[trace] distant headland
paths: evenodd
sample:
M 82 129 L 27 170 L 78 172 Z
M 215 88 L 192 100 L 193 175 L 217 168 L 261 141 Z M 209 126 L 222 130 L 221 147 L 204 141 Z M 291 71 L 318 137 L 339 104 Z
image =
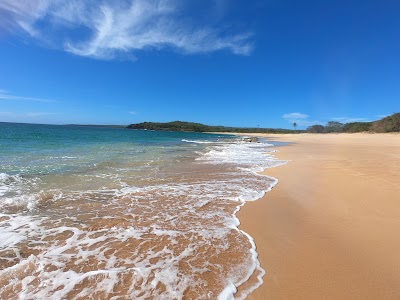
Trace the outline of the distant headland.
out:
M 257 128 L 245 128 L 235 127 L 215 126 L 211 126 L 198 123 L 178 121 L 174 121 L 172 122 L 161 123 L 157 122 L 147 122 L 129 125 L 127 128 L 131 129 L 144 130 L 150 130 L 173 131 L 196 132 L 223 132 L 256 133 L 293 133 L 296 131 L 287 129 Z
M 128 125 L 127 129 L 146 130 L 177 131 L 192 132 L 210 132 L 255 133 L 337 133 L 345 133 L 368 132 L 375 133 L 396 132 L 400 132 L 400 113 L 396 113 L 379 120 L 372 122 L 355 122 L 343 124 L 343 123 L 333 121 L 329 122 L 325 126 L 321 125 L 314 125 L 310 126 L 305 130 L 295 130 L 276 128 L 247 128 L 237 127 L 215 126 L 206 125 L 199 123 L 179 121 L 167 122 L 163 123 L 159 122 L 146 122 Z M 296 127 L 297 123 L 293 123 L 294 127 Z

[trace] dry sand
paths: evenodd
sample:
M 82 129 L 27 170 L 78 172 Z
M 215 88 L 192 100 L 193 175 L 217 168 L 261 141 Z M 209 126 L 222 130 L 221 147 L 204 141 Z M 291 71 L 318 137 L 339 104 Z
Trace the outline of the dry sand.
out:
M 241 222 L 241 228 L 253 236 L 257 245 L 260 260 L 267 273 L 264 279 L 264 285 L 251 294 L 247 299 L 400 299 L 400 134 L 330 134 L 326 135 L 300 134 L 298 135 L 267 135 L 271 140 L 296 142 L 296 144 L 277 148 L 280 152 L 275 156 L 290 161 L 287 165 L 265 170 L 265 174 L 279 178 L 279 184 L 261 200 L 246 204 L 238 215 Z

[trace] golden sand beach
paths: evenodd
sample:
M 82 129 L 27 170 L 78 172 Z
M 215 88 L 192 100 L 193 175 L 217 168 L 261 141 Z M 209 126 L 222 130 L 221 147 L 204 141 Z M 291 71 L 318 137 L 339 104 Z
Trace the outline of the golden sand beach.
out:
M 297 135 L 264 135 L 273 141 L 289 141 L 295 144 L 278 148 L 277 158 L 290 161 L 287 165 L 265 170 L 265 174 L 279 178 L 279 184 L 261 200 L 247 203 L 238 214 L 242 228 L 255 239 L 262 267 L 267 271 L 263 285 L 250 295 L 248 299 L 400 299 L 400 134 L 299 134 Z

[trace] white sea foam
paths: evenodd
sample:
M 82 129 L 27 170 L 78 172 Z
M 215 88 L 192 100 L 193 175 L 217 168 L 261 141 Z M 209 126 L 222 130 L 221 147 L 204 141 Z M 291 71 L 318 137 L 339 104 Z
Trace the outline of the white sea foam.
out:
M 201 160 L 216 164 L 234 164 L 242 168 L 246 168 L 251 171 L 260 172 L 267 168 L 273 167 L 286 163 L 278 160 L 271 154 L 276 152 L 276 150 L 268 149 L 272 144 L 239 142 L 237 143 L 228 143 L 221 145 L 215 146 L 197 160 Z
M 3 208 L 12 206 L 13 207 L 22 207 L 29 210 L 34 208 L 36 206 L 37 198 L 37 193 L 33 191 L 40 180 L 38 177 L 25 178 L 19 175 L 9 175 L 5 173 L 0 173 L 0 209 Z
M 0 197 L 5 195 L 5 194 L 13 189 L 16 185 L 20 184 L 22 180 L 20 176 L 16 175 L 9 175 L 5 173 L 0 173 Z
M 237 291 L 237 289 L 234 283 L 230 282 L 229 282 L 227 286 L 224 289 L 218 296 L 218 300 L 232 300 L 234 299 L 234 295 Z
M 255 242 L 248 234 L 238 229 L 240 223 L 236 215 L 245 202 L 259 199 L 277 183 L 275 179 L 257 174 L 259 170 L 284 163 L 275 159 L 266 144 L 234 143 L 208 144 L 196 162 L 183 163 L 167 172 L 164 167 L 156 169 L 156 176 L 144 185 L 125 178 L 126 182 L 111 174 L 97 173 L 86 179 L 90 181 L 92 177 L 114 180 L 115 187 L 105 186 L 99 189 L 86 190 L 53 191 L 52 196 L 43 197 L 43 192 L 33 193 L 35 206 L 43 210 L 35 214 L 0 214 L 0 258 L 7 261 L 7 267 L 0 271 L 0 276 L 6 283 L 0 287 L 0 298 L 21 281 L 22 289 L 14 291 L 20 299 L 58 299 L 71 298 L 71 293 L 76 290 L 76 297 L 93 297 L 94 293 L 101 293 L 110 297 L 127 296 L 136 299 L 182 299 L 186 291 L 192 290 L 198 293 L 198 299 L 234 299 L 237 288 L 256 273 L 257 281 L 252 287 L 241 293 L 239 299 L 243 299 L 262 283 L 263 270 L 258 261 Z M 8 199 L 19 202 L 18 198 L 30 183 L 21 177 L 11 180 L 9 175 L 4 175 L 0 180 L 8 189 L 0 200 Z M 216 295 L 207 289 L 208 282 L 202 276 L 211 273 L 220 273 L 217 278 L 222 287 Z M 237 265 L 219 263 L 231 252 L 236 253 L 240 259 Z M 117 291 L 123 286 L 128 290 L 120 296 Z M 213 257 L 218 257 L 217 262 L 213 263 Z M 40 205 L 45 197 L 45 205 Z M 80 285 L 86 287 L 77 290 Z
M 238 169 L 244 173 L 254 173 L 255 176 L 261 176 L 270 180 L 268 188 L 263 188 L 263 185 L 260 185 L 256 188 L 250 187 L 246 184 L 237 188 L 242 191 L 239 199 L 244 202 L 249 201 L 253 201 L 262 198 L 266 192 L 270 191 L 279 181 L 272 177 L 257 174 L 257 172 L 261 172 L 267 168 L 275 167 L 287 163 L 286 161 L 277 160 L 272 154 L 276 152 L 276 150 L 267 149 L 273 144 L 261 143 L 255 144 L 241 141 L 236 143 L 228 143 L 212 147 L 211 149 L 197 160 L 218 164 L 232 164 L 237 165 Z M 220 299 L 235 299 L 236 288 L 248 280 L 257 269 L 258 273 L 257 278 L 257 283 L 241 294 L 239 299 L 244 299 L 259 286 L 263 284 L 263 277 L 266 271 L 260 265 L 254 239 L 247 232 L 239 231 L 246 236 L 252 245 L 250 252 L 252 263 L 248 267 L 248 273 L 241 281 L 237 281 L 233 285 L 231 281 L 217 298 Z M 240 221 L 236 217 L 237 213 L 241 208 L 244 203 L 238 206 L 234 213 L 235 225 L 236 227 L 240 225 Z
M 39 206 L 47 203 L 50 201 L 55 201 L 62 197 L 62 192 L 58 190 L 53 190 L 43 191 L 38 188 L 41 182 L 40 177 L 34 176 L 24 177 L 20 175 L 8 175 L 4 173 L 0 173 L 0 211 L 13 210 L 23 211 L 27 210 L 30 211 L 35 209 Z
M 218 144 L 225 143 L 227 142 L 219 141 L 215 141 L 199 140 L 192 140 L 182 139 L 182 141 L 187 143 L 204 144 Z
M 5 220 L 0 222 L 0 239 L 1 241 L 0 246 L 0 250 L 11 249 L 18 249 L 17 244 L 21 243 L 27 239 L 31 233 L 38 229 L 38 223 L 33 218 L 29 216 L 4 214 L 0 213 L 0 220 Z

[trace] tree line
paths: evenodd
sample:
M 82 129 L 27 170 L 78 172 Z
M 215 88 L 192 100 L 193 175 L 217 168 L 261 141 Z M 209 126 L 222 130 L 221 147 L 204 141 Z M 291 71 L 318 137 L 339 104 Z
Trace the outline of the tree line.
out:
M 194 132 L 213 132 L 252 133 L 299 133 L 305 131 L 296 131 L 287 129 L 259 128 L 246 128 L 236 127 L 214 126 L 210 126 L 199 123 L 188 122 L 178 121 L 161 123 L 157 122 L 146 122 L 128 125 L 130 126 L 126 127 L 130 129 L 147 130 L 175 131 Z
M 378 133 L 393 132 L 400 132 L 400 113 L 396 113 L 374 122 L 353 122 L 344 124 L 342 123 L 333 121 L 329 122 L 324 126 L 319 124 L 315 125 L 309 126 L 306 131 L 310 133 L 338 133 L 343 132 L 347 133 L 366 132 L 374 132 Z

